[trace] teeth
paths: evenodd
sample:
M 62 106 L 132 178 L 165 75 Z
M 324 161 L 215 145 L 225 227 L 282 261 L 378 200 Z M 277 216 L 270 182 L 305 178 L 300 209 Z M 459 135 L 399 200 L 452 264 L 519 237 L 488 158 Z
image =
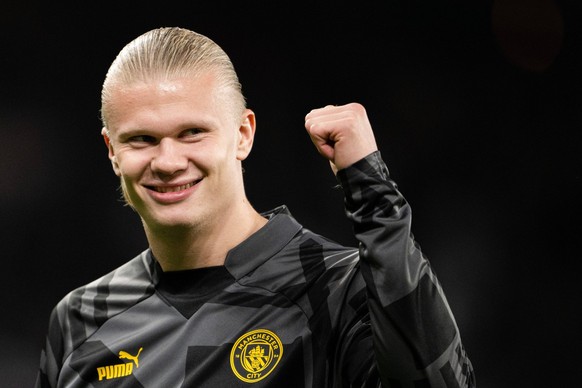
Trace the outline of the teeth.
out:
M 193 186 L 195 182 L 191 182 L 191 183 L 179 186 L 173 187 L 155 187 L 155 191 L 162 193 L 175 192 L 185 190 Z

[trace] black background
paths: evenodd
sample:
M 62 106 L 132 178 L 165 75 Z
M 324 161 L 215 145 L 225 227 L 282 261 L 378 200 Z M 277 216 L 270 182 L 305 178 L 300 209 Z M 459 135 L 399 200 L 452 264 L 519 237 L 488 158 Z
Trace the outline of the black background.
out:
M 245 163 L 247 195 L 260 212 L 284 203 L 307 228 L 352 245 L 351 229 L 344 217 L 341 197 L 327 163 L 316 152 L 303 127 L 304 115 L 314 107 L 358 101 L 364 104 L 375 129 L 382 153 L 414 212 L 413 231 L 442 282 L 473 363 L 480 388 L 525 387 L 568 387 L 580 384 L 580 239 L 582 147 L 579 134 L 582 115 L 582 7 L 578 1 L 525 0 L 471 1 L 392 1 L 376 7 L 363 2 L 339 6 L 270 2 L 213 3 L 212 7 L 195 1 L 180 5 L 167 2 L 110 5 L 79 2 L 70 5 L 3 2 L 0 8 L 0 210 L 2 270 L 0 317 L 0 386 L 5 387 L 31 387 L 34 381 L 50 310 L 65 293 L 117 267 L 147 247 L 138 216 L 120 202 L 117 179 L 112 172 L 100 134 L 100 86 L 109 65 L 124 44 L 152 27 L 183 26 L 210 36 L 229 53 L 237 69 L 250 107 L 256 112 L 258 125 L 254 151 Z

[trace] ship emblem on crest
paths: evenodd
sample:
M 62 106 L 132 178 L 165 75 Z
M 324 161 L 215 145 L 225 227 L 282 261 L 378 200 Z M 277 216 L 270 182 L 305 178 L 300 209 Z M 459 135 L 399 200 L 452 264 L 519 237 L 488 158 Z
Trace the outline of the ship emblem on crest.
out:
M 255 383 L 267 377 L 275 368 L 279 362 L 283 354 L 283 347 L 281 341 L 277 335 L 270 331 L 265 329 L 259 329 L 246 333 L 239 337 L 233 346 L 231 351 L 230 362 L 233 373 L 241 380 L 248 383 Z

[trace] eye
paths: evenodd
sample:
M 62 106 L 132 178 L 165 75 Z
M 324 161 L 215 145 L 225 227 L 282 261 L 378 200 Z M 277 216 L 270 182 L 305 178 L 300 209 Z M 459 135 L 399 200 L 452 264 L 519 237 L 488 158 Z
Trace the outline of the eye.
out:
M 150 144 L 154 144 L 156 142 L 156 138 L 152 136 L 146 135 L 134 135 L 136 136 L 132 136 L 127 139 L 127 142 L 135 146 L 142 146 Z
M 200 128 L 188 128 L 181 133 L 181 137 L 189 137 L 196 136 L 204 131 Z
M 189 142 L 197 142 L 201 140 L 202 139 L 201 135 L 206 132 L 203 128 L 195 127 L 191 127 L 193 128 L 188 128 L 179 133 L 179 137 L 182 141 Z

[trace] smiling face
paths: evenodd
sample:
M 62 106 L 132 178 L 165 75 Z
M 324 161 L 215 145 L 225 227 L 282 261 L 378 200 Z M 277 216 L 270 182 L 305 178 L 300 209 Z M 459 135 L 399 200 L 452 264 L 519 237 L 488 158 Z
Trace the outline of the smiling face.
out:
M 146 227 L 152 231 L 170 227 L 199 228 L 218 223 L 224 215 L 234 211 L 245 202 L 241 163 L 248 155 L 251 149 L 255 130 L 255 121 L 253 112 L 247 109 L 242 112 L 229 102 L 229 89 L 220 85 L 212 71 L 191 78 L 177 78 L 166 80 L 153 80 L 125 86 L 116 87 L 111 96 L 112 110 L 108 125 L 103 131 L 114 171 L 120 178 L 126 200 L 140 215 Z

